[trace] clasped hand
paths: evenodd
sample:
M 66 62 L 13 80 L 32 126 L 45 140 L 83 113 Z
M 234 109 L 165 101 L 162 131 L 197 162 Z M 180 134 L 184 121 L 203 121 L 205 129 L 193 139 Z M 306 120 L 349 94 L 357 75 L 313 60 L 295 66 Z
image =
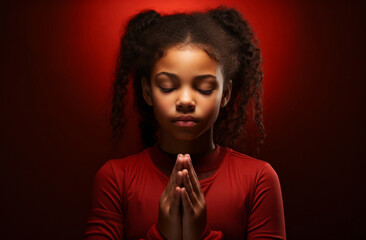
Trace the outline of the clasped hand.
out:
M 157 228 L 162 235 L 169 240 L 197 240 L 203 233 L 207 224 L 207 216 L 205 199 L 200 186 L 198 178 L 195 172 L 189 155 L 178 154 L 176 162 L 171 174 L 170 179 L 166 188 L 161 196 L 159 204 L 159 212 Z

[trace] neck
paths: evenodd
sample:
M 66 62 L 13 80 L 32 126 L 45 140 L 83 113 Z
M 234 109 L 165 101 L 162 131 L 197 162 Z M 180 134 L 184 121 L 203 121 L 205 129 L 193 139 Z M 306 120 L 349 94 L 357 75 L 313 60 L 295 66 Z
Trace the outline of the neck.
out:
M 209 128 L 206 132 L 202 134 L 197 138 L 193 140 L 182 140 L 174 138 L 170 134 L 165 131 L 161 131 L 160 143 L 159 148 L 165 152 L 172 154 L 176 154 L 175 155 L 180 153 L 184 154 L 197 155 L 206 155 L 215 150 L 215 145 L 213 141 L 213 128 Z

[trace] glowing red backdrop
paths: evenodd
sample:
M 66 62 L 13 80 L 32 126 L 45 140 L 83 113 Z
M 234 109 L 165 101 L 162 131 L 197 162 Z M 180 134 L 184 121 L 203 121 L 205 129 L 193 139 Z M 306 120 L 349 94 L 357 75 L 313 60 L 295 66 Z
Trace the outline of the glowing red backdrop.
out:
M 4 4 L 0 11 L 1 95 L 1 214 L 2 222 L 0 230 L 3 239 L 81 239 L 90 203 L 92 179 L 96 171 L 108 158 L 125 156 L 141 150 L 135 113 L 130 112 L 128 123 L 130 127 L 118 150 L 113 150 L 109 141 L 110 129 L 108 122 L 114 66 L 121 35 L 127 19 L 142 9 L 151 8 L 163 13 L 182 11 L 202 10 L 224 4 L 237 8 L 249 21 L 253 27 L 260 44 L 264 60 L 264 119 L 268 136 L 261 158 L 271 163 L 279 175 L 283 193 L 288 239 L 361 239 L 365 234 L 363 218 L 365 197 L 363 180 L 365 149 L 363 141 L 365 134 L 365 106 L 363 93 L 365 86 L 365 40 L 364 31 L 365 19 L 362 15 L 363 4 L 351 0 L 347 4 L 340 1 L 250 1 L 184 0 L 167 2 L 158 0 L 112 1 L 38 1 Z

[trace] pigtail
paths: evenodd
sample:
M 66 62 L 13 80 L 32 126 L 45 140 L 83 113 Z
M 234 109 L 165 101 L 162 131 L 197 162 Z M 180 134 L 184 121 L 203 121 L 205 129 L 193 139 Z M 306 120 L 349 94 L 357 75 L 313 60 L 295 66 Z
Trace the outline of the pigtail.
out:
M 140 37 L 143 31 L 154 24 L 161 15 L 153 10 L 146 10 L 131 18 L 125 30 L 124 36 L 122 37 L 120 45 L 120 52 L 117 61 L 114 84 L 114 93 L 112 101 L 112 114 L 110 122 L 112 126 L 112 140 L 116 142 L 122 138 L 122 129 L 126 121 L 124 114 L 125 107 L 127 103 L 126 97 L 127 93 L 127 86 L 129 82 L 129 79 L 135 75 L 137 59 L 141 50 L 140 41 Z
M 247 114 L 248 102 L 251 101 L 250 105 L 257 130 L 257 147 L 255 155 L 258 154 L 264 142 L 265 135 L 262 114 L 262 103 L 261 96 L 263 92 L 262 85 L 263 74 L 261 68 L 261 57 L 260 50 L 257 46 L 254 34 L 248 23 L 244 20 L 239 12 L 234 9 L 228 8 L 221 6 L 221 7 L 208 11 L 208 15 L 232 37 L 238 41 L 237 57 L 238 67 L 231 77 L 233 82 L 231 100 L 225 108 L 220 110 L 220 114 L 217 120 L 215 129 L 219 129 L 215 134 L 215 140 L 222 145 L 231 146 L 240 151 L 245 151 L 243 142 L 247 139 L 247 134 L 244 128 L 248 118 Z M 225 129 L 226 132 L 220 131 L 220 129 Z M 232 129 L 228 133 L 227 129 Z

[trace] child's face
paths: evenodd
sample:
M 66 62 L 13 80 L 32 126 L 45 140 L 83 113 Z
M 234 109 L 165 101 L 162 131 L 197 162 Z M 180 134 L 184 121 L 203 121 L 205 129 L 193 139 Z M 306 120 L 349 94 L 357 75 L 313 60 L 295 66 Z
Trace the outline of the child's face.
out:
M 157 61 L 152 70 L 151 79 L 151 85 L 147 86 L 146 81 L 143 81 L 144 97 L 147 103 L 153 106 L 155 116 L 160 126 L 161 134 L 168 134 L 176 139 L 185 140 L 191 140 L 195 139 L 212 127 L 217 118 L 219 112 L 220 106 L 225 106 L 230 97 L 230 91 L 226 91 L 223 96 L 224 78 L 220 67 L 216 61 L 210 58 L 204 50 L 194 46 L 185 46 L 183 47 L 173 47 L 168 49 L 163 57 Z M 192 116 L 194 120 L 176 121 L 179 116 Z

